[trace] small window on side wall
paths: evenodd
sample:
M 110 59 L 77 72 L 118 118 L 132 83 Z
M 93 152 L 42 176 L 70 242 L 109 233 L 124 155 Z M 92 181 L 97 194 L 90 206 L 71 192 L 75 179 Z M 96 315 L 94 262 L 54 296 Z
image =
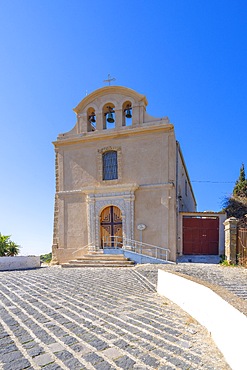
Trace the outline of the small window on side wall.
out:
M 113 151 L 108 151 L 104 153 L 103 153 L 102 157 L 103 171 L 103 180 L 113 180 L 118 179 L 118 168 L 117 151 L 115 151 L 111 150 Z

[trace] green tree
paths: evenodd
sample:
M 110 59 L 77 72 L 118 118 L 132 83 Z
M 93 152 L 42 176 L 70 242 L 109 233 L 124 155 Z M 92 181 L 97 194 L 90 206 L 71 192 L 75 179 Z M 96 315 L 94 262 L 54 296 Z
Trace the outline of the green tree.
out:
M 247 213 L 247 198 L 233 196 L 225 199 L 225 201 L 223 205 L 223 210 L 227 213 L 227 217 L 235 217 L 239 219 L 242 219 Z
M 2 235 L 0 232 L 0 256 L 5 256 L 7 252 L 8 241 L 9 241 L 10 236 L 8 236 Z
M 14 242 L 13 241 L 9 241 L 7 248 L 7 256 L 14 256 L 19 254 L 20 247 Z
M 2 235 L 0 232 L 0 257 L 7 256 L 14 256 L 18 254 L 20 249 L 20 248 L 17 244 L 10 240 L 10 236 L 8 236 Z
M 240 169 L 240 173 L 239 178 L 236 182 L 235 186 L 233 190 L 233 196 L 238 197 L 242 197 L 247 198 L 247 180 L 245 177 L 245 172 L 244 165 L 243 163 Z
M 40 255 L 40 258 L 41 262 L 46 263 L 50 263 L 52 259 L 52 254 L 50 251 L 50 253 L 42 255 Z
M 245 173 L 244 164 L 241 165 L 239 179 L 237 180 L 233 190 L 233 192 L 232 196 L 226 198 L 223 205 L 223 210 L 226 211 L 228 217 L 235 217 L 239 219 L 242 219 L 247 213 L 247 180 L 245 177 Z

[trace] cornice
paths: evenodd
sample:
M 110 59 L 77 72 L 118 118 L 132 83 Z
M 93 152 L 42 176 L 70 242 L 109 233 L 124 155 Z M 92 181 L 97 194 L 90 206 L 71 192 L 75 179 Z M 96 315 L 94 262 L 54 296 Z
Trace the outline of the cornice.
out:
M 156 125 L 157 123 L 154 125 L 142 126 L 136 127 L 129 129 L 124 128 L 123 130 L 109 129 L 111 130 L 96 131 L 87 133 L 77 134 L 73 137 L 66 138 L 58 140 L 53 142 L 53 145 L 56 147 L 76 144 L 79 143 L 83 143 L 96 141 L 115 138 L 118 137 L 137 135 L 162 131 L 166 132 L 173 131 L 174 127 L 173 124 L 168 123 Z
M 167 183 L 163 183 L 147 184 L 140 184 L 139 188 L 141 189 L 139 190 L 146 190 L 150 191 L 150 189 L 152 189 L 164 187 L 170 189 L 172 189 L 174 187 L 174 183 L 172 182 L 165 182 Z
M 132 183 L 128 184 L 119 184 L 100 186 L 96 186 L 84 187 L 80 189 L 75 190 L 61 191 L 57 192 L 57 195 L 61 196 L 72 195 L 83 194 L 90 195 L 95 194 L 95 195 L 99 194 L 103 194 L 120 193 L 126 193 L 133 192 L 139 188 L 139 185 L 135 183 Z
M 116 184 L 107 186 L 103 186 L 93 187 L 84 188 L 83 192 L 88 195 L 91 194 L 101 194 L 116 193 L 133 192 L 139 188 L 139 185 L 135 183 L 130 183 L 132 184 Z
M 211 211 L 195 212 L 189 212 L 179 211 L 179 214 L 186 216 L 193 216 L 197 217 L 198 216 L 207 217 L 209 215 L 213 216 L 222 215 L 226 215 L 226 212 L 222 211 L 217 212 Z

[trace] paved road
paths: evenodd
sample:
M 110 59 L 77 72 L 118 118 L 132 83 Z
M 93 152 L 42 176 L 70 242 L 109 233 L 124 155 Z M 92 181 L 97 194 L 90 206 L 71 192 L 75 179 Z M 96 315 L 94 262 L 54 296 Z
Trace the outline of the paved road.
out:
M 97 369 L 101 370 L 114 369 L 158 369 L 162 370 L 181 369 L 196 369 L 219 370 L 230 369 L 204 329 L 187 314 L 171 302 L 157 295 L 155 291 L 154 280 L 142 273 L 142 268 L 102 269 L 89 268 L 73 269 L 63 269 L 52 267 L 26 271 L 0 272 L 0 368 L 6 370 L 33 369 Z M 150 275 L 154 278 L 155 272 Z
M 241 312 L 247 315 L 247 269 L 242 267 L 228 267 L 217 264 L 187 263 L 178 263 L 180 264 L 152 265 L 149 264 L 145 265 L 137 265 L 135 268 L 145 277 L 154 284 L 156 285 L 157 281 L 157 269 L 160 268 L 169 272 L 181 274 L 209 287 Z
M 182 263 L 175 265 L 165 265 L 165 269 L 168 271 L 173 271 L 182 273 L 186 275 L 195 277 L 208 282 L 211 284 L 217 285 L 227 290 L 242 299 L 244 305 L 244 300 L 247 305 L 247 269 L 242 267 L 234 267 L 224 266 L 217 264 L 186 263 Z

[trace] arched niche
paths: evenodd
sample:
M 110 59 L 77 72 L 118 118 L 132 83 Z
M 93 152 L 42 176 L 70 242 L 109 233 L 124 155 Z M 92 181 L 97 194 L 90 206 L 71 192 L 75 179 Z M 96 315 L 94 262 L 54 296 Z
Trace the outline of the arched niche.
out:
M 89 107 L 87 111 L 87 132 L 95 131 L 96 129 L 96 116 L 95 109 L 93 107 Z
M 122 106 L 122 126 L 131 126 L 132 124 L 132 105 L 131 101 L 127 100 L 129 101 L 125 101 Z
M 106 103 L 103 107 L 103 129 L 112 129 L 116 127 L 116 121 L 115 110 L 115 106 L 114 104 L 109 102 L 110 103 Z

